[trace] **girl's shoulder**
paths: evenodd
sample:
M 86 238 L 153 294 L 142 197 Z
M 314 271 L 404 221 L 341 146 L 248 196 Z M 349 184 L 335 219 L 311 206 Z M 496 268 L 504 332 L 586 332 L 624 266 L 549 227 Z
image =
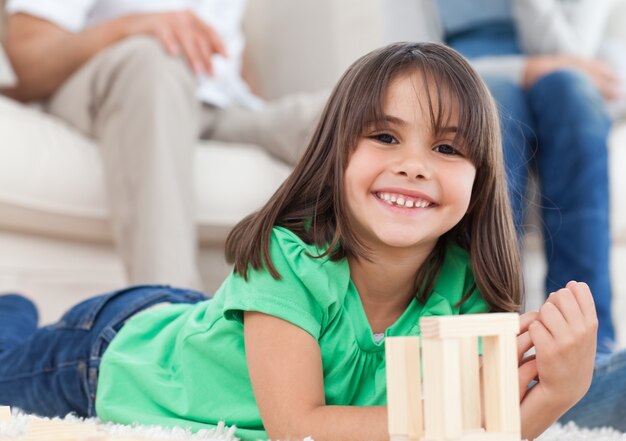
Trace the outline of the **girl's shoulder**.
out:
M 306 243 L 298 234 L 288 228 L 281 226 L 273 226 L 271 234 L 271 247 L 274 246 L 282 250 L 298 253 L 304 251 L 312 255 L 318 256 L 324 253 L 327 249 L 321 248 L 313 244 Z M 323 261 L 328 260 L 326 255 L 321 258 Z
M 317 257 L 325 251 L 305 242 L 295 233 L 284 227 L 274 227 L 271 233 L 269 251 L 272 262 L 280 277 L 275 279 L 265 265 L 257 269 L 250 267 L 246 277 L 234 272 L 227 278 L 215 297 L 220 302 L 217 308 L 226 319 L 243 323 L 243 311 L 255 311 L 275 316 L 301 327 L 317 339 L 321 334 L 324 327 L 338 311 L 348 291 L 349 279 L 349 267 L 346 260 L 333 261 L 327 256 Z
M 227 280 L 228 285 L 236 284 L 238 289 L 253 291 L 272 292 L 282 292 L 286 295 L 292 295 L 295 291 L 315 293 L 320 301 L 326 297 L 325 302 L 333 302 L 342 298 L 347 290 L 349 282 L 349 267 L 346 259 L 332 260 L 329 255 L 324 255 L 326 249 L 307 243 L 294 232 L 287 228 L 279 226 L 274 226 L 271 232 L 269 244 L 269 255 L 272 264 L 280 276 L 275 278 L 270 272 L 266 263 L 256 269 L 250 266 L 246 278 L 234 272 Z
M 325 254 L 327 249 L 306 242 L 294 232 L 285 227 L 275 226 L 272 231 L 270 242 L 270 256 L 274 265 L 283 279 L 296 278 L 305 286 L 310 289 L 317 289 L 321 283 L 327 287 L 332 285 L 341 290 L 347 289 L 349 277 L 349 267 L 346 259 L 332 260 L 329 254 Z

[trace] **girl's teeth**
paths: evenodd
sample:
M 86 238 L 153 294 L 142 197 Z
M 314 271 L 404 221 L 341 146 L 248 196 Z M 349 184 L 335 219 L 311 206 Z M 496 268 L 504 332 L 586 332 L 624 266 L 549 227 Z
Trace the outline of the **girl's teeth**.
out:
M 397 196 L 387 193 L 377 193 L 378 197 L 389 204 L 409 208 L 427 208 L 430 204 L 429 202 L 421 200 L 422 201 L 415 201 L 411 199 L 406 199 L 401 196 Z

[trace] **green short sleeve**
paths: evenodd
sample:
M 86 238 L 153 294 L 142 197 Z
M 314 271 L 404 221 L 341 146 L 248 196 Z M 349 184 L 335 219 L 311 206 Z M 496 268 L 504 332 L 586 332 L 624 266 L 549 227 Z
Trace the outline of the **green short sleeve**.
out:
M 275 227 L 272 233 L 270 245 L 270 255 L 273 263 L 281 277 L 277 280 L 264 268 L 257 270 L 249 269 L 247 281 L 241 275 L 233 274 L 222 288 L 222 293 L 225 297 L 224 306 L 224 315 L 226 319 L 242 322 L 244 311 L 256 311 L 283 319 L 305 330 L 315 338 L 319 339 L 321 331 L 333 316 L 346 293 L 349 279 L 349 268 L 346 261 L 333 262 L 327 257 L 317 258 L 323 251 L 312 245 L 306 244 L 294 233 L 284 228 Z

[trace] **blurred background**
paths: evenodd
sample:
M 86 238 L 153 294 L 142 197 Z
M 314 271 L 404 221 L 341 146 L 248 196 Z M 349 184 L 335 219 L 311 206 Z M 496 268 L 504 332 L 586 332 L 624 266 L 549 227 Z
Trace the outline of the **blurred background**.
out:
M 126 282 L 123 267 L 112 243 L 99 152 L 93 140 L 79 133 L 60 120 L 42 112 L 36 106 L 23 104 L 0 95 L 0 291 L 16 291 L 28 293 L 40 303 L 44 323 L 54 319 L 71 304 L 86 296 L 124 286 Z M 424 39 L 427 24 L 412 0 L 249 0 L 243 26 L 255 85 L 263 98 L 274 99 L 295 93 L 317 91 L 332 87 L 346 67 L 362 54 L 391 41 Z M 238 220 L 261 205 L 289 173 L 289 166 L 264 152 L 245 145 L 227 147 L 216 141 L 202 141 L 195 158 L 198 213 L 197 220 L 201 243 L 200 268 L 207 293 L 215 290 L 230 269 L 223 259 L 223 245 L 227 232 Z M 626 346 L 626 199 L 620 191 L 626 187 L 626 119 L 619 115 L 614 122 L 609 140 L 609 154 L 611 201 L 611 259 L 614 301 L 614 315 L 619 346 Z M 541 237 L 541 220 L 536 209 L 530 211 L 524 241 L 524 260 L 529 309 L 542 303 L 546 268 Z M 602 28 L 602 37 L 626 44 L 626 0 L 597 0 L 610 5 L 610 13 Z M 9 75 L 6 58 L 0 56 L 0 77 Z

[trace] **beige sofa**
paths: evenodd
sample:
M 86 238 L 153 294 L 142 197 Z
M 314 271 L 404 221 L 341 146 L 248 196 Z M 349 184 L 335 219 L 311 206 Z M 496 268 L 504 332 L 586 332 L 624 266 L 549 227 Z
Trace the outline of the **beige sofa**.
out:
M 53 319 L 69 305 L 84 296 L 123 286 L 125 282 L 121 265 L 112 245 L 103 185 L 102 169 L 97 145 L 62 122 L 33 108 L 0 96 L 0 291 L 17 290 L 29 293 L 43 305 L 42 315 L 45 322 Z M 251 0 L 246 19 L 246 32 L 262 92 L 270 99 L 299 90 L 312 91 L 331 86 L 348 63 L 380 42 L 375 32 L 365 39 L 345 39 L 343 29 L 375 20 L 376 8 L 354 8 L 360 3 L 347 1 L 339 7 L 330 1 L 306 0 L 296 4 L 283 1 Z M 197 221 L 201 243 L 200 264 L 205 286 L 210 293 L 219 286 L 229 270 L 223 258 L 222 248 L 227 232 L 236 222 L 265 201 L 290 172 L 287 166 L 252 146 L 201 142 L 198 146 L 196 158 Z M 311 22 L 312 17 L 325 24 L 323 28 Z M 277 36 L 290 35 L 289 41 Z
M 0 291 L 17 290 L 28 292 L 45 306 L 42 316 L 45 322 L 53 319 L 70 304 L 84 296 L 125 285 L 122 269 L 111 243 L 102 180 L 102 171 L 97 146 L 61 122 L 34 109 L 0 96 Z M 261 91 L 270 98 L 298 91 L 311 91 L 331 86 L 348 64 L 359 56 L 389 39 L 390 31 L 386 5 L 389 0 L 297 0 L 250 0 L 246 23 L 246 31 Z M 290 171 L 285 165 L 249 146 L 226 146 L 212 142 L 199 143 L 196 159 L 197 196 L 199 208 L 197 221 L 201 239 L 200 262 L 206 286 L 210 292 L 219 285 L 229 270 L 222 257 L 222 248 L 226 233 L 238 219 L 262 204 Z M 626 182 L 626 124 L 618 122 L 614 128 L 610 147 L 612 200 L 612 223 L 616 311 L 626 311 L 626 277 L 623 270 L 626 263 L 626 199 L 619 195 Z M 538 234 L 537 228 L 527 235 L 525 267 L 531 307 L 540 301 L 544 267 Z M 626 40 L 626 7 L 622 1 L 617 8 L 608 31 Z M 621 342 L 626 342 L 626 327 L 619 327 Z

